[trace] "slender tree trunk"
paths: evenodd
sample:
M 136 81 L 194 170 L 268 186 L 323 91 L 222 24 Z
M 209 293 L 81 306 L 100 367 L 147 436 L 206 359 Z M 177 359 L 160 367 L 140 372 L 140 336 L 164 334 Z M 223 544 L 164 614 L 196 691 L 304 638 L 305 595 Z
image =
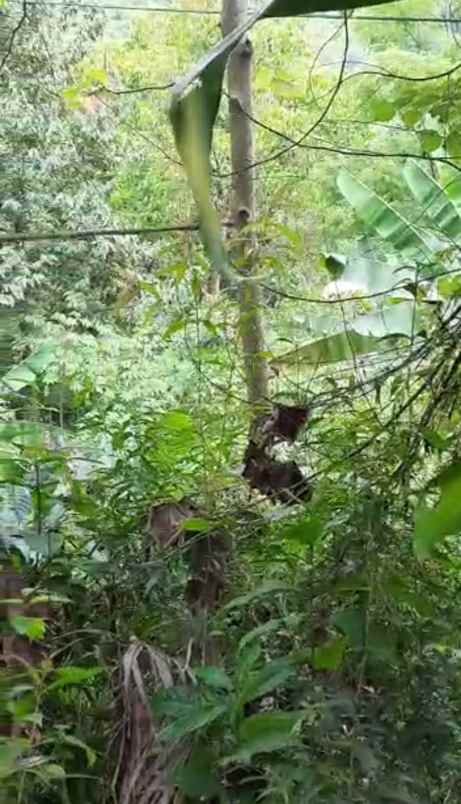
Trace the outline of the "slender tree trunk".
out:
M 262 405 L 267 397 L 268 375 L 261 310 L 260 290 L 254 279 L 253 244 L 251 235 L 244 235 L 244 227 L 255 220 L 255 202 L 253 180 L 253 170 L 248 168 L 254 161 L 253 133 L 250 118 L 246 115 L 251 113 L 252 43 L 246 35 L 235 49 L 229 61 L 228 72 L 228 83 L 233 181 L 233 192 L 232 215 L 240 236 L 236 251 L 238 264 L 242 277 L 239 295 L 240 316 L 239 327 L 243 349 L 247 386 L 248 400 L 256 410 Z M 247 0 L 223 0 L 222 21 L 223 35 L 227 34 L 240 24 L 246 17 L 248 6 Z

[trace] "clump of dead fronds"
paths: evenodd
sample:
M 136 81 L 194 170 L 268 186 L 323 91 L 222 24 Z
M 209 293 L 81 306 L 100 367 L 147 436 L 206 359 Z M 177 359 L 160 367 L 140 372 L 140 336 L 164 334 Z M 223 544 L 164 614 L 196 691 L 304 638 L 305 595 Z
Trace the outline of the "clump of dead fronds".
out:
M 160 741 L 160 728 L 153 715 L 150 700 L 155 692 L 174 686 L 176 676 L 185 676 L 178 664 L 150 645 L 133 639 L 123 656 L 119 670 L 116 698 L 117 721 L 111 743 L 111 752 L 115 757 L 116 764 L 112 782 L 112 789 L 117 804 L 180 804 L 183 800 L 181 795 L 171 783 L 171 773 L 177 763 L 185 758 L 185 749 L 179 746 L 168 746 Z

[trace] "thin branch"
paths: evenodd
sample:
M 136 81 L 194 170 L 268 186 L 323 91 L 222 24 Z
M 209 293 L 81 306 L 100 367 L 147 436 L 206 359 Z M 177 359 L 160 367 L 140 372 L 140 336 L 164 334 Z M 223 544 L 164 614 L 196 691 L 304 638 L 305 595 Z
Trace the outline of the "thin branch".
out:
M 431 156 L 409 152 L 384 152 L 350 148 L 346 146 L 334 146 L 320 145 L 301 142 L 295 139 L 289 135 L 267 124 L 256 118 L 245 110 L 241 111 L 257 126 L 266 131 L 285 140 L 293 145 L 307 150 L 322 151 L 348 156 L 355 157 L 390 158 L 415 159 L 432 162 L 436 161 L 449 166 L 461 173 L 461 168 L 457 165 L 448 157 L 439 157 Z M 232 175 L 231 173 L 221 173 L 217 175 L 221 178 L 226 178 Z
M 154 91 L 164 91 L 169 89 L 174 86 L 174 82 L 172 81 L 162 85 L 154 85 L 146 86 L 134 89 L 115 90 L 103 84 L 100 85 L 95 89 L 85 94 L 88 96 L 98 95 L 103 91 L 113 95 L 120 96 L 133 94 Z
M 278 290 L 262 282 L 258 281 L 259 286 L 276 295 L 287 299 L 309 303 L 324 304 L 328 305 L 341 303 L 349 301 L 359 301 L 371 299 L 387 295 L 398 290 L 404 290 L 409 281 L 402 281 L 385 290 L 379 291 L 365 295 L 333 298 L 332 299 L 316 298 L 301 296 Z
M 62 232 L 16 232 L 13 234 L 0 234 L 0 243 L 28 242 L 49 241 L 80 240 L 97 237 L 155 234 L 165 234 L 179 232 L 193 232 L 199 230 L 199 224 L 177 224 L 177 225 L 158 227 L 135 228 L 119 229 L 105 229 L 83 230 L 70 232 L 66 231 Z M 232 222 L 223 222 L 223 226 L 233 226 Z

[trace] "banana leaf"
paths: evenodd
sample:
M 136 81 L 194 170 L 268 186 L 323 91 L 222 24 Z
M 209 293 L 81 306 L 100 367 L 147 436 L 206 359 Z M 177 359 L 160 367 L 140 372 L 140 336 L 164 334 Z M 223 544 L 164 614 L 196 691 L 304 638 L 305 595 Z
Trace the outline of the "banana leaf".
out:
M 414 197 L 422 205 L 422 212 L 432 220 L 435 227 L 449 237 L 455 239 L 461 235 L 461 218 L 454 203 L 450 200 L 443 187 L 438 184 L 427 172 L 414 161 L 408 161 L 405 166 L 403 172 L 404 177 Z
M 409 222 L 362 182 L 343 169 L 337 177 L 337 184 L 341 193 L 354 208 L 358 215 L 364 223 L 392 245 L 397 252 L 405 253 L 409 256 L 420 261 L 426 260 L 430 257 L 432 249 L 428 243 Z

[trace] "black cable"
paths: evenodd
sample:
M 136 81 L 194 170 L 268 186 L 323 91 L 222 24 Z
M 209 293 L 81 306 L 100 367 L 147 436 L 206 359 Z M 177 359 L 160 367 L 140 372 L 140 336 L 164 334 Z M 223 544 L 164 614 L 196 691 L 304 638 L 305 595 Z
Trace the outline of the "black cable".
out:
M 103 4 L 81 3 L 68 1 L 60 2 L 56 0 L 46 0 L 42 3 L 37 0 L 28 0 L 28 6 L 45 5 L 57 7 L 70 7 L 100 10 L 109 10 L 148 13 L 178 14 L 202 16 L 220 16 L 220 11 L 209 10 L 185 9 L 170 7 L 128 6 L 112 4 Z M 438 17 L 430 16 L 426 17 L 408 16 L 382 16 L 354 14 L 350 21 L 394 22 L 404 24 L 409 22 L 418 23 L 441 24 L 461 24 L 461 18 L 451 17 Z M 343 19 L 342 15 L 334 13 L 314 13 L 310 14 L 295 15 L 298 17 L 330 20 Z M 22 0 L 9 0 L 9 4 L 15 2 L 22 2 Z

